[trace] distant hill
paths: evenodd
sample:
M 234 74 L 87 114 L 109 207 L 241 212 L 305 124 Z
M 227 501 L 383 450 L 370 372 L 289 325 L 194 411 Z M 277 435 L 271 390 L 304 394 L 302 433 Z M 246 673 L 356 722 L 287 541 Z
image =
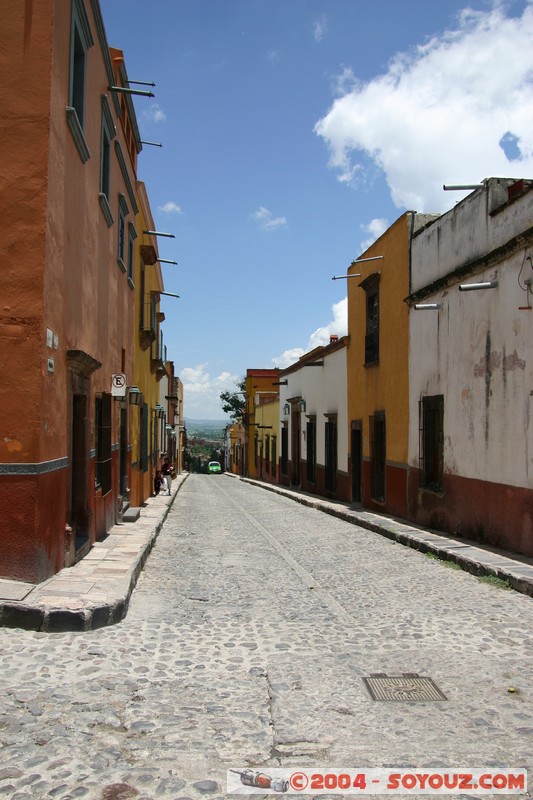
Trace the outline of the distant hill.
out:
M 205 438 L 213 437 L 217 438 L 223 438 L 224 431 L 230 420 L 210 420 L 190 419 L 185 417 L 184 422 L 188 436 L 201 435 Z
M 220 419 L 216 420 L 202 419 L 193 419 L 185 417 L 184 422 L 188 429 L 190 425 L 191 427 L 200 426 L 203 428 L 225 428 L 230 421 L 229 419 Z

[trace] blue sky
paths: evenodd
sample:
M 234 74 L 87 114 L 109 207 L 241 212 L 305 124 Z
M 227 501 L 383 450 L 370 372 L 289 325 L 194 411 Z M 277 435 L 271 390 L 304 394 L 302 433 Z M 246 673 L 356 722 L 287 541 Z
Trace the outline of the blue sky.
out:
M 142 139 L 163 143 L 163 148 L 145 146 L 139 158 L 138 175 L 146 184 L 157 229 L 174 233 L 176 239 L 159 239 L 161 257 L 178 260 L 179 266 L 163 265 L 166 291 L 179 293 L 182 299 L 162 298 L 165 343 L 185 388 L 185 416 L 196 419 L 223 417 L 218 396 L 251 368 L 286 367 L 307 350 L 346 330 L 346 283 L 333 280 L 405 210 L 444 212 L 465 194 L 442 192 L 442 184 L 476 183 L 489 176 L 533 177 L 533 0 L 487 1 L 483 0 L 204 0 L 100 0 L 109 44 L 124 50 L 129 79 L 156 82 L 155 97 L 134 99 Z

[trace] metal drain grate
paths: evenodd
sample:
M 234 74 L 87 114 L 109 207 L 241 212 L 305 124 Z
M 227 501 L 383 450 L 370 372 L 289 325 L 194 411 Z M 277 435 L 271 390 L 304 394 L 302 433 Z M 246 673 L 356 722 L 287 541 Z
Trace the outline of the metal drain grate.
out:
M 448 699 L 429 677 L 421 677 L 416 673 L 404 673 L 400 676 L 390 676 L 381 673 L 362 678 L 372 698 L 377 701 L 397 701 L 410 702 L 445 701 Z

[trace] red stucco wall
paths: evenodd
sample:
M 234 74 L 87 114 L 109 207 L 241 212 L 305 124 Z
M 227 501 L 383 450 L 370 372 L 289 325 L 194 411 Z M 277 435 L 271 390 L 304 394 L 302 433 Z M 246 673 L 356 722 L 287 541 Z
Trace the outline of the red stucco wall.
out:
M 0 397 L 0 465 L 16 465 L 29 474 L 3 476 L 0 480 L 0 576 L 39 582 L 64 565 L 65 525 L 69 522 L 72 463 L 72 391 L 82 388 L 87 397 L 86 472 L 88 536 L 91 543 L 115 523 L 119 483 L 117 449 L 113 453 L 113 489 L 99 502 L 94 491 L 95 395 L 111 391 L 111 374 L 124 371 L 131 378 L 133 371 L 133 289 L 117 263 L 118 195 L 125 194 L 130 211 L 125 224 L 136 220 L 112 141 L 109 202 L 116 224 L 108 227 L 99 203 L 102 95 L 106 93 L 133 186 L 135 178 L 121 124 L 108 89 L 109 81 L 90 1 L 85 6 L 94 41 L 87 55 L 85 120 L 84 134 L 92 157 L 83 164 L 65 118 L 68 103 L 71 3 L 67 0 L 4 0 L 2 7 L 2 69 L 0 144 L 3 158 L 0 243 L 3 260 L 0 281 L 2 304 L 0 315 Z M 93 373 L 73 381 L 67 363 L 67 351 L 80 350 L 102 365 Z M 119 442 L 119 403 L 112 403 L 112 445 Z M 47 343 L 47 328 L 57 337 L 57 348 Z M 43 473 L 43 463 L 52 462 L 53 470 Z M 53 359 L 53 371 L 48 371 L 48 359 Z
M 469 539 L 533 557 L 533 495 L 529 489 L 448 475 L 444 479 L 444 491 L 440 493 L 430 492 L 420 488 L 420 474 L 418 469 L 410 469 L 409 476 L 409 517 L 419 524 Z

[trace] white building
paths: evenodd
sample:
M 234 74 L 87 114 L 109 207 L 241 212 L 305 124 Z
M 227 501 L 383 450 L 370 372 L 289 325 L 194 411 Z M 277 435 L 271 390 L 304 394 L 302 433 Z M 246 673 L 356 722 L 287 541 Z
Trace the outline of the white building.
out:
M 490 178 L 449 211 L 415 234 L 412 245 L 411 292 L 409 299 L 410 358 L 409 513 L 418 522 L 462 536 L 533 556 L 533 300 L 533 181 Z
M 301 357 L 298 362 L 280 372 L 280 394 L 279 398 L 281 451 L 279 483 L 283 485 L 293 485 L 312 493 L 340 499 L 349 499 L 347 420 L 347 378 L 346 347 L 348 338 L 332 336 L 329 345 L 317 348 Z

